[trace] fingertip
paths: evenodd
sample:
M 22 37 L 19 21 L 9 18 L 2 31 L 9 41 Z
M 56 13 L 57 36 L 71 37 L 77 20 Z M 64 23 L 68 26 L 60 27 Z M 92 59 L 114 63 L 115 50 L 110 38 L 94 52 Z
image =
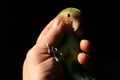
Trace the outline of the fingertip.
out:
M 91 42 L 88 40 L 83 39 L 83 40 L 80 41 L 80 47 L 82 51 L 87 53 L 91 52 Z
M 84 53 L 79 53 L 78 56 L 78 62 L 84 66 L 87 65 L 90 57 L 88 54 Z

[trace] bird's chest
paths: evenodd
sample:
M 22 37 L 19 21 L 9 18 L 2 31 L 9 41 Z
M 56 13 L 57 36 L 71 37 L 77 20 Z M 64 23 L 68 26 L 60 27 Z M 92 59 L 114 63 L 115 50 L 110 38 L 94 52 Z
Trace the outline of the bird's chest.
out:
M 79 43 L 78 39 L 73 35 L 66 35 L 63 39 L 60 46 L 59 51 L 60 52 L 62 52 L 62 59 L 64 60 L 68 60 L 69 58 L 69 61 L 77 60 L 76 59 L 79 52 L 80 52 Z

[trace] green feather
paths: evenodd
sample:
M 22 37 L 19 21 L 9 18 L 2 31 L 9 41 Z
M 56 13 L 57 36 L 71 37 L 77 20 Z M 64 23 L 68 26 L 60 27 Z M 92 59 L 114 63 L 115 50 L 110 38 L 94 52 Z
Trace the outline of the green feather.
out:
M 78 55 L 81 51 L 79 45 L 79 41 L 77 37 L 73 34 L 71 34 L 67 35 L 69 34 L 65 35 L 63 39 L 59 48 L 59 52 L 58 50 L 59 53 L 62 52 L 62 56 L 58 57 L 61 59 L 62 66 L 63 65 L 66 76 L 68 80 L 93 80 L 90 76 L 85 73 L 84 69 L 78 61 L 77 58 Z

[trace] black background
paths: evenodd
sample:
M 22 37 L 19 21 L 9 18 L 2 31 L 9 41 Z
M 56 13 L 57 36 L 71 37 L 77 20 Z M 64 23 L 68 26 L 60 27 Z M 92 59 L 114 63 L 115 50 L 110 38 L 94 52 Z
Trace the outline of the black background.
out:
M 77 0 L 55 1 L 45 0 L 37 1 L 33 0 L 29 1 L 19 1 L 21 2 L 14 0 L 1 0 L 0 3 L 0 49 L 1 68 L 1 76 L 2 76 L 4 80 L 8 79 L 13 80 L 22 80 L 22 65 L 26 54 L 29 49 L 34 45 L 37 38 L 42 29 L 47 25 L 49 21 L 55 17 L 61 10 L 67 7 L 74 7 L 79 8 L 82 12 L 83 20 L 82 25 L 86 30 L 86 32 L 84 38 L 88 39 L 92 41 L 95 47 L 94 57 L 94 61 L 96 68 L 97 79 L 104 80 L 114 80 L 118 78 L 120 73 L 119 68 L 119 58 L 118 53 L 119 55 L 119 49 L 116 48 L 118 44 L 118 48 L 119 48 L 117 34 L 118 34 L 116 25 L 112 22 L 116 21 L 112 18 L 116 15 L 112 13 L 116 13 L 114 8 L 113 7 L 113 3 L 111 4 L 106 3 L 93 0 Z

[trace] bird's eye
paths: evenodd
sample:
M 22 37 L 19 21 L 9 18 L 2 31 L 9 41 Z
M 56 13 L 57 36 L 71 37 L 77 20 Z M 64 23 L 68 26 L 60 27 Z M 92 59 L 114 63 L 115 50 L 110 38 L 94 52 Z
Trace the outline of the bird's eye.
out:
M 71 17 L 71 14 L 69 13 L 68 12 L 67 17 Z

